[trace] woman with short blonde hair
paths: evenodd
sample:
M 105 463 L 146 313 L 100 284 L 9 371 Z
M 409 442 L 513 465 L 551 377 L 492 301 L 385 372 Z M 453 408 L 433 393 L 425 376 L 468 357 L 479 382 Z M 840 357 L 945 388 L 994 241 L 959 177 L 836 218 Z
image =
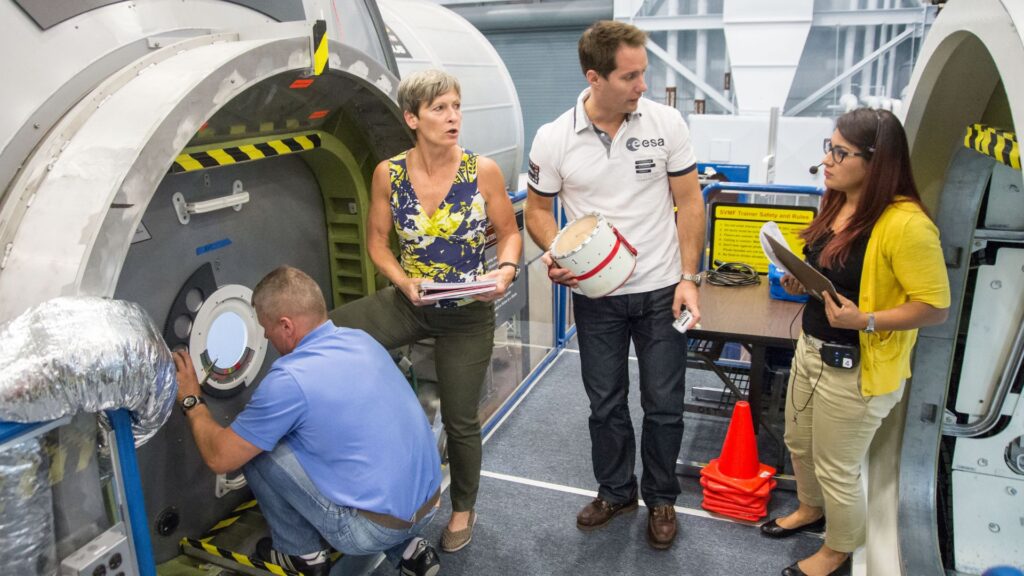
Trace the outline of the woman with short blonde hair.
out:
M 495 326 L 494 301 L 504 295 L 518 274 L 522 240 L 501 171 L 494 161 L 460 147 L 461 91 L 457 78 L 441 70 L 427 69 L 403 78 L 397 93 L 406 124 L 415 134 L 416 146 L 380 163 L 373 173 L 371 205 L 367 223 L 367 248 L 378 271 L 390 280 L 392 286 L 330 312 L 335 324 L 363 329 L 390 349 L 433 337 L 442 419 L 446 430 L 451 471 L 452 516 L 442 536 L 441 549 L 451 553 L 464 547 L 472 538 L 481 462 L 481 443 L 478 404 L 492 353 Z M 423 301 L 419 285 L 424 282 L 464 282 L 490 278 L 498 283 L 495 291 L 457 300 Z M 488 272 L 485 257 L 488 224 L 493 226 L 497 239 L 497 266 Z M 393 229 L 398 235 L 399 259 L 392 253 L 389 235 Z

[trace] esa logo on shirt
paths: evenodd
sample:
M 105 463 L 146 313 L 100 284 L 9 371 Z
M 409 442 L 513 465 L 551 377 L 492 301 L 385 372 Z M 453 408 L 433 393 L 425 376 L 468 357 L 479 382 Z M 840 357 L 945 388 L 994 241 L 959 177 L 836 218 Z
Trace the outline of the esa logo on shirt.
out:
M 631 151 L 636 151 L 642 147 L 644 148 L 665 146 L 665 142 L 664 138 L 639 139 L 631 136 L 626 143 L 626 148 Z

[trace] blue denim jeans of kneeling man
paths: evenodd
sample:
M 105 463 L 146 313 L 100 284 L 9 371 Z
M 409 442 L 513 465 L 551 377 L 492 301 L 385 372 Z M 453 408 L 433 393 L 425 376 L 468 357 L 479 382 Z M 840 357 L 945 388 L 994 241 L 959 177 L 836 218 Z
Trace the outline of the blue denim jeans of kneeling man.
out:
M 331 568 L 330 576 L 348 576 L 366 574 L 371 570 L 379 553 L 383 552 L 391 564 L 397 567 L 407 543 L 427 526 L 436 512 L 436 507 L 409 529 L 399 530 L 383 527 L 362 515 L 354 508 L 341 506 L 326 499 L 307 476 L 291 449 L 283 441 L 271 452 L 261 453 L 243 467 L 244 474 L 270 527 L 274 550 L 295 556 L 325 549 L 324 541 L 344 556 Z

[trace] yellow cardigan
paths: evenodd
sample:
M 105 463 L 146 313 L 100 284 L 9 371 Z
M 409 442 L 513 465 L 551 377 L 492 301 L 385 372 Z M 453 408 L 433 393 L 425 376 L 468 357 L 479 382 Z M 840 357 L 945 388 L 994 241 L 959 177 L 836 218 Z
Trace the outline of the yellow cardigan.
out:
M 897 307 L 908 301 L 922 302 L 937 308 L 947 308 L 950 304 L 950 290 L 937 227 L 915 203 L 900 197 L 888 206 L 873 227 L 866 249 L 859 293 L 859 308 L 865 312 L 880 311 Z M 861 389 L 864 396 L 883 395 L 897 390 L 903 380 L 911 376 L 910 356 L 917 337 L 918 329 L 892 331 L 860 332 L 861 368 Z

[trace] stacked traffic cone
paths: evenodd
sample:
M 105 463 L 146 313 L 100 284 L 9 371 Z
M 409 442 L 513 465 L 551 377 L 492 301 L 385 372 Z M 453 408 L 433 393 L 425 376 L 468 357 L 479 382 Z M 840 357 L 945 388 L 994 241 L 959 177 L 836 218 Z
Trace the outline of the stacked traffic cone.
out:
M 704 492 L 703 509 L 743 520 L 756 521 L 767 515 L 767 503 L 776 484 L 774 479 L 775 469 L 759 462 L 749 403 L 739 400 L 735 405 L 733 414 L 720 457 L 713 460 L 702 469 L 700 482 Z

